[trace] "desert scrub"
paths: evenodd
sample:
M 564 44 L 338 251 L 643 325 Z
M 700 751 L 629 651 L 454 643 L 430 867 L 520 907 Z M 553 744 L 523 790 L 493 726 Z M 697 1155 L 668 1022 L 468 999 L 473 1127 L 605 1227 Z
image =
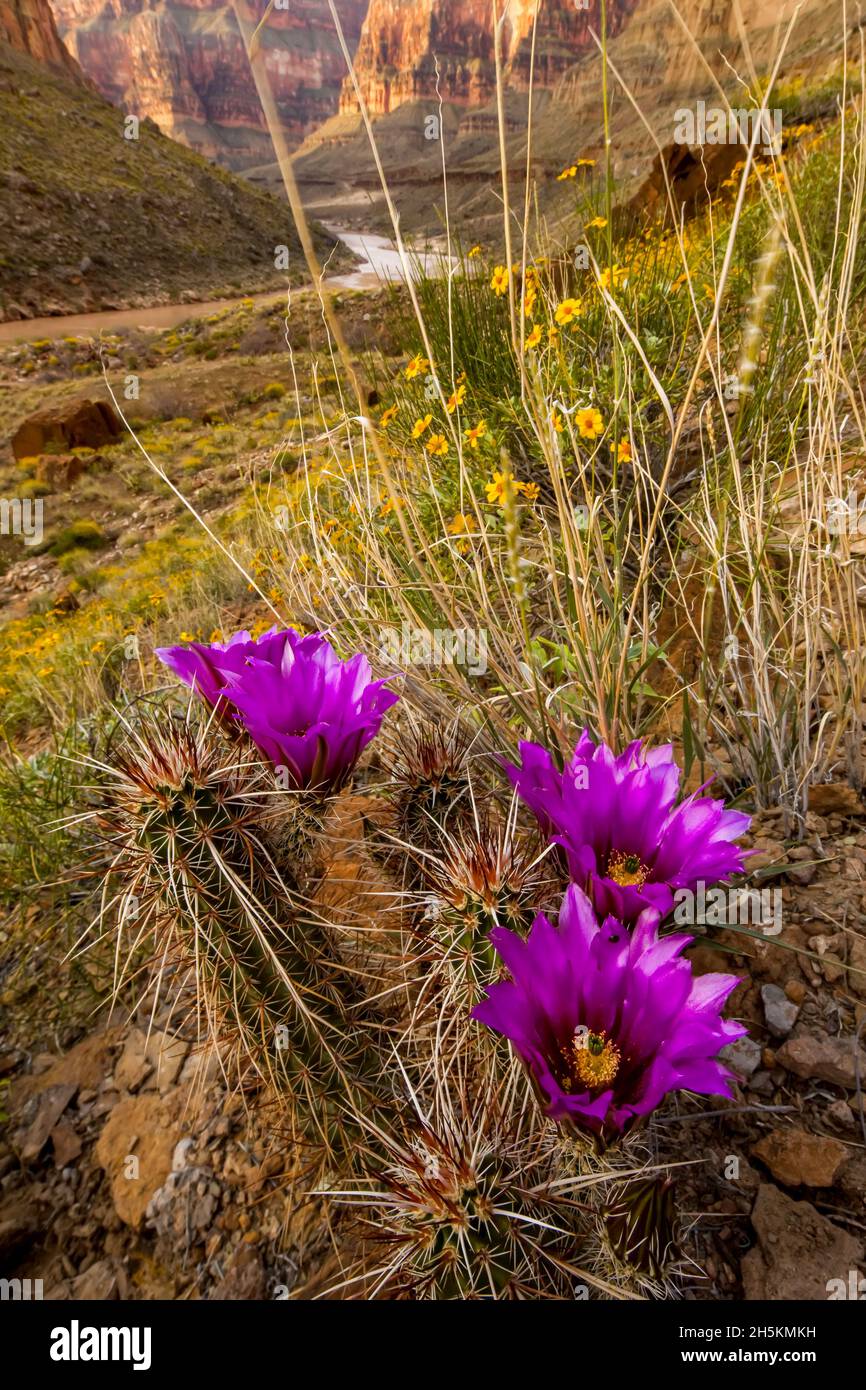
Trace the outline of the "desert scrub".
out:
M 60 531 L 50 543 L 49 548 L 55 556 L 62 557 L 73 551 L 88 551 L 101 548 L 108 543 L 108 538 L 100 523 L 91 520 L 78 519 Z

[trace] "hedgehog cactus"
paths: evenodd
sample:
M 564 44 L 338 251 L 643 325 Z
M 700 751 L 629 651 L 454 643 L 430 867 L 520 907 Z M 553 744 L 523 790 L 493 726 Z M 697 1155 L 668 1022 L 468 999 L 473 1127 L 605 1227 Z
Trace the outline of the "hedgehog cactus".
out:
M 162 714 L 145 722 L 115 758 L 116 776 L 100 821 L 116 850 L 113 870 L 125 874 L 122 913 L 132 920 L 137 943 L 149 935 L 156 967 L 178 966 L 180 978 L 194 979 L 199 1023 L 222 1043 L 230 1042 L 239 1075 L 251 1066 L 264 1078 L 283 1088 L 328 1145 L 337 1145 L 343 1136 L 346 1103 L 369 1104 L 366 1083 L 373 1074 L 371 1047 L 357 1013 L 347 1023 L 347 1008 L 357 1003 L 357 989 L 344 969 L 324 924 L 300 919 L 267 846 L 266 823 L 273 814 L 274 781 L 261 765 L 240 763 L 236 750 L 204 735 L 189 724 Z
M 655 1298 L 667 1296 L 674 1290 L 674 1277 L 682 1257 L 677 1245 L 678 1216 L 675 1203 L 673 1179 L 668 1175 L 653 1175 L 613 1185 L 600 1210 L 599 1225 L 600 1254 L 606 1269 L 612 1269 L 617 1282 L 636 1287 Z
M 450 1300 L 571 1299 L 577 1286 L 603 1282 L 577 1266 L 586 1232 L 580 1208 L 557 1189 L 547 1136 L 492 1116 L 482 1101 L 470 1118 L 465 1102 L 459 1114 L 428 1121 L 421 1117 L 400 1136 L 378 1136 L 382 1157 L 363 1185 L 344 1194 L 345 1200 L 369 1213 L 360 1234 L 368 1247 L 362 1256 L 361 1297 Z
M 436 725 L 412 726 L 402 729 L 396 740 L 389 789 L 394 810 L 394 831 L 396 837 L 416 860 L 422 871 L 425 855 L 440 853 L 449 836 L 471 816 L 471 792 L 468 763 L 470 735 L 457 721 L 444 729 Z
M 483 820 L 447 844 L 440 858 L 426 865 L 425 879 L 431 898 L 427 914 L 429 955 L 443 964 L 457 989 L 460 1006 L 466 1011 L 480 1000 L 482 992 L 500 974 L 497 957 L 490 939 L 490 929 L 505 925 L 525 936 L 555 883 L 547 875 L 546 862 L 535 845 L 517 838 L 513 824 L 493 825 Z

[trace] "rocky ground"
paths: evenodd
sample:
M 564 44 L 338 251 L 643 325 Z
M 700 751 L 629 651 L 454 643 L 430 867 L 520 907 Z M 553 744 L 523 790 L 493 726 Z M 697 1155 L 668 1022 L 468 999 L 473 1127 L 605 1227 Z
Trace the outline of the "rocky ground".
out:
M 223 1079 L 217 1054 L 194 1043 L 165 1005 L 152 1016 L 152 1000 L 145 995 L 126 1017 L 123 1000 L 112 1015 L 82 1016 L 86 998 L 70 961 L 49 946 L 33 954 L 0 998 L 6 1014 L 6 1049 L 0 1056 L 8 1117 L 0 1145 L 0 1263 L 6 1277 L 42 1279 L 46 1298 L 281 1298 L 333 1258 L 315 1201 L 287 1220 L 291 1184 L 300 1181 L 295 1150 L 263 1096 L 239 1096 Z M 683 1165 L 676 1170 L 689 1298 L 733 1300 L 825 1299 L 863 1276 L 866 1227 L 866 1051 L 855 1039 L 866 1018 L 866 808 L 848 788 L 818 787 L 801 842 L 784 839 L 780 810 L 756 817 L 753 836 L 755 874 L 778 871 L 768 882 L 781 891 L 781 935 L 747 937 L 731 928 L 714 929 L 690 950 L 697 970 L 734 970 L 743 978 L 729 1011 L 748 1022 L 750 1036 L 732 1047 L 730 1060 L 742 1079 L 731 1102 L 682 1097 L 662 1112 L 644 1136 L 657 1160 Z M 9 923 L 3 948 L 6 971 L 17 958 Z

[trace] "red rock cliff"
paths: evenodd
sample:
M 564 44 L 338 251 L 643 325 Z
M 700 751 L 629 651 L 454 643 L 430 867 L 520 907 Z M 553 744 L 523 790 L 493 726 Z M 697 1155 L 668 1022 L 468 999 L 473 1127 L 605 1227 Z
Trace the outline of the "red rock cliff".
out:
M 273 156 L 232 7 L 215 0 L 63 0 L 51 0 L 61 33 L 85 72 L 105 96 L 128 112 L 151 117 L 164 131 L 205 154 L 237 167 L 271 160 Z M 346 69 L 326 0 L 291 0 L 286 8 L 274 8 L 263 33 L 264 51 L 281 118 L 290 143 L 299 144 L 304 135 L 335 112 Z M 356 46 L 368 0 L 336 0 L 350 49 Z M 251 12 L 261 14 L 265 6 L 257 3 Z
M 80 78 L 80 70 L 59 36 L 48 0 L 0 0 L 0 40 L 54 69 Z
M 437 89 L 444 99 L 470 106 L 488 101 L 495 90 L 493 0 L 371 0 L 354 63 L 363 98 L 372 114 L 385 114 L 406 101 L 437 96 Z M 529 81 L 533 28 L 535 24 L 535 84 L 551 88 L 582 54 L 595 45 L 590 30 L 600 31 L 600 0 L 499 0 L 505 12 L 502 57 L 507 87 L 525 89 Z M 609 31 L 615 34 L 638 0 L 611 0 L 607 7 Z M 356 110 L 357 103 L 352 82 L 344 81 L 340 110 Z

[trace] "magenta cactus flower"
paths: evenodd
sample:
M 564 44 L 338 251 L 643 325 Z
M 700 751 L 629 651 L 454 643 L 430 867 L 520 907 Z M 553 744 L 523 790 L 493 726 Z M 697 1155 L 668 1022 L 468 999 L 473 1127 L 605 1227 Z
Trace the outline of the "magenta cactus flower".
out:
M 747 1032 L 740 1024 L 721 1018 L 721 1007 L 738 982 L 736 976 L 712 973 L 695 978 L 681 951 L 693 938 L 682 934 L 658 937 L 659 913 L 645 909 L 631 932 L 611 916 L 600 923 L 585 892 L 571 884 L 563 900 L 556 927 L 541 913 L 526 938 L 500 926 L 489 937 L 513 978 L 490 986 L 487 998 L 474 1008 L 473 1017 L 508 1038 L 528 1069 L 548 1116 L 606 1142 L 629 1130 L 637 1121 L 653 1112 L 668 1093 L 681 1089 L 708 1095 L 730 1095 L 731 1073 L 717 1057 L 721 1049 Z
M 599 913 L 630 923 L 647 907 L 656 908 L 663 918 L 673 907 L 675 889 L 694 889 L 702 882 L 707 888 L 743 868 L 743 851 L 732 842 L 749 828 L 750 818 L 742 812 L 726 810 L 723 801 L 695 793 L 678 802 L 682 774 L 673 759 L 671 744 L 647 750 L 636 740 L 618 757 L 603 743 L 595 744 L 585 729 L 562 773 L 545 747 L 529 742 L 520 743 L 521 766 L 506 764 L 506 770 L 521 799 L 533 810 L 543 830 L 565 853 L 571 878 L 590 894 Z
M 156 649 L 156 656 L 208 703 L 215 705 L 219 702 L 228 673 L 239 673 L 250 658 L 269 660 L 273 652 L 281 657 L 287 638 L 287 631 L 274 627 L 255 639 L 246 629 L 235 633 L 224 643 L 217 642 L 208 644 L 192 642 L 187 645 Z
M 343 662 L 323 634 L 302 636 L 289 627 L 283 630 L 272 629 L 257 640 L 245 632 L 238 633 L 226 643 L 159 650 L 159 657 L 209 702 L 231 708 L 264 757 L 278 768 L 286 768 L 290 785 L 296 788 L 338 790 L 352 772 L 362 751 L 379 731 L 385 713 L 399 697 L 385 687 L 385 680 L 372 681 L 370 665 L 363 653 Z

